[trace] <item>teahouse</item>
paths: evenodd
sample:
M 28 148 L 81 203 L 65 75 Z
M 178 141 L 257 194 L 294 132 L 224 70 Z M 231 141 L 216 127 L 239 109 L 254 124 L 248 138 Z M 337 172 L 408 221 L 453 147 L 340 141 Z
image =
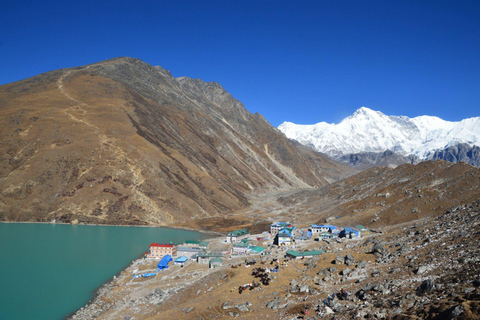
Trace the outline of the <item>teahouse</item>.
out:
M 341 229 L 339 227 L 332 225 L 311 225 L 311 230 L 313 234 L 323 233 L 327 232 L 329 233 L 336 234 L 340 233 Z
M 282 228 L 277 234 L 274 240 L 274 244 L 278 245 L 279 246 L 287 246 L 292 244 L 293 239 L 292 232 L 294 228 Z
M 250 234 L 248 230 L 244 229 L 240 229 L 238 230 L 237 230 L 229 232 L 228 233 L 226 237 L 226 242 L 229 243 L 235 243 L 240 241 L 245 238 Z
M 166 255 L 170 255 L 173 256 L 175 252 L 175 247 L 172 243 L 168 244 L 163 244 L 153 243 L 150 245 L 150 249 L 149 252 L 147 256 L 149 258 L 158 258 L 158 259 Z

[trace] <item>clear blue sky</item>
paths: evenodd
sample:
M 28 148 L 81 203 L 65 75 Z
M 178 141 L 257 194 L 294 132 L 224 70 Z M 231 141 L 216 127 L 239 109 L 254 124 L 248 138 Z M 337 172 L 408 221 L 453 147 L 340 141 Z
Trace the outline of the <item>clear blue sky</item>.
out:
M 388 115 L 434 115 L 451 121 L 480 115 L 480 1 L 393 1 L 341 1 L 337 0 L 297 1 L 181 1 L 96 1 L 21 1 L 3 1 L 0 5 L 0 84 L 9 83 L 55 69 L 84 65 L 119 56 L 135 57 L 170 70 L 174 76 L 187 76 L 219 83 L 236 98 L 243 102 L 249 111 L 262 113 L 275 127 L 285 121 L 308 124 L 324 121 L 336 123 L 362 106 L 381 111 Z

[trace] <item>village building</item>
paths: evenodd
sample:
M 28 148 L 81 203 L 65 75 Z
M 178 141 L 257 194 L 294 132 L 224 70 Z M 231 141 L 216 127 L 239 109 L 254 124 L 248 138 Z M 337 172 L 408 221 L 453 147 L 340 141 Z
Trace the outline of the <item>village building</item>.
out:
M 209 264 L 209 268 L 214 268 L 219 267 L 223 265 L 223 259 L 218 257 L 216 258 L 214 258 L 210 259 Z
M 262 254 L 265 249 L 266 248 L 264 248 L 260 246 L 256 246 L 252 247 L 252 248 L 250 252 L 250 254 Z
M 209 243 L 206 241 L 188 240 L 186 240 L 184 244 L 184 246 L 192 247 L 196 247 L 204 249 L 206 249 Z
M 281 229 L 287 228 L 291 228 L 293 227 L 292 224 L 290 224 L 286 222 L 277 222 L 272 224 L 271 224 L 270 228 L 270 232 L 273 236 L 277 234 Z
M 317 250 L 307 251 L 301 252 L 293 250 L 288 250 L 286 253 L 286 257 L 293 259 L 297 259 L 310 258 L 324 253 L 327 251 L 321 250 Z
M 166 269 L 168 268 L 168 264 L 172 261 L 172 256 L 170 254 L 166 254 L 168 255 L 163 256 L 159 263 L 158 262 L 157 268 L 160 270 Z
M 360 235 L 362 236 L 365 235 L 370 234 L 370 230 L 362 225 L 356 225 L 355 228 L 360 231 Z
M 351 227 L 344 227 L 344 229 L 340 232 L 339 237 L 344 238 L 351 239 L 360 237 L 360 231 L 355 228 Z
M 339 227 L 332 225 L 311 225 L 311 230 L 313 234 L 325 233 L 326 232 L 334 234 L 339 234 L 341 230 Z
M 338 236 L 338 234 L 334 234 L 326 232 L 325 232 L 318 234 L 319 239 L 325 239 L 325 240 L 337 238 Z
M 293 238 L 292 233 L 294 228 L 283 228 L 277 233 L 273 243 L 279 246 L 288 246 L 292 244 L 293 240 Z
M 212 258 L 222 258 L 223 256 L 222 254 L 212 253 L 203 253 L 205 254 L 201 254 L 197 255 L 197 263 L 200 264 L 207 265 Z
M 174 260 L 174 264 L 176 265 L 180 265 L 183 266 L 189 259 L 189 258 L 185 256 L 182 256 Z
M 172 256 L 175 254 L 176 250 L 175 246 L 172 244 L 164 244 L 152 243 L 150 246 L 149 252 L 147 256 L 148 258 L 152 258 L 159 259 L 166 255 L 168 255 Z
M 246 243 L 234 243 L 231 252 L 233 254 L 245 254 L 251 251 L 252 250 L 250 245 Z
M 201 253 L 205 250 L 199 247 L 183 246 L 178 246 L 177 249 L 177 255 L 181 255 L 190 258 L 196 254 L 200 254 Z
M 226 242 L 229 243 L 235 243 L 240 241 L 245 238 L 250 234 L 248 230 L 244 229 L 240 229 L 238 230 L 237 230 L 229 232 L 228 233 L 226 237 Z
M 299 235 L 295 237 L 295 241 L 306 241 L 310 240 L 312 236 L 312 232 L 309 230 L 304 230 L 302 231 L 301 231 L 300 235 Z

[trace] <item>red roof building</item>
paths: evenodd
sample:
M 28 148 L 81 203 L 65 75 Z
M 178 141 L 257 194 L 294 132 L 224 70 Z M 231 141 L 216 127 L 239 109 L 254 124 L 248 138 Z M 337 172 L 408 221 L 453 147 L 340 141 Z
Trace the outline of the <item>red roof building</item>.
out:
M 176 250 L 175 246 L 172 244 L 167 244 L 151 243 L 149 252 L 150 251 L 148 255 L 149 258 L 157 258 L 159 259 L 168 254 L 172 256 L 173 256 Z

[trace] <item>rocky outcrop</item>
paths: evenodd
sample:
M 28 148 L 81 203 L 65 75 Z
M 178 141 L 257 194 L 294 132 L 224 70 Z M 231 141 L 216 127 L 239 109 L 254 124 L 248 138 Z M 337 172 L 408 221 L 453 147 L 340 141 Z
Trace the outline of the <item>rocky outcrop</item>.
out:
M 460 162 L 464 162 L 477 167 L 480 167 L 480 147 L 476 146 L 471 146 L 464 143 L 460 143 L 453 146 L 450 146 L 442 150 L 437 150 L 429 154 L 427 158 L 431 160 L 443 160 L 455 163 Z
M 340 162 L 347 164 L 359 170 L 365 170 L 373 167 L 380 166 L 394 168 L 400 165 L 405 163 L 416 164 L 420 162 L 420 159 L 412 155 L 410 156 L 404 156 L 397 154 L 390 150 L 387 150 L 383 152 L 367 152 L 351 154 L 344 155 L 334 158 Z

